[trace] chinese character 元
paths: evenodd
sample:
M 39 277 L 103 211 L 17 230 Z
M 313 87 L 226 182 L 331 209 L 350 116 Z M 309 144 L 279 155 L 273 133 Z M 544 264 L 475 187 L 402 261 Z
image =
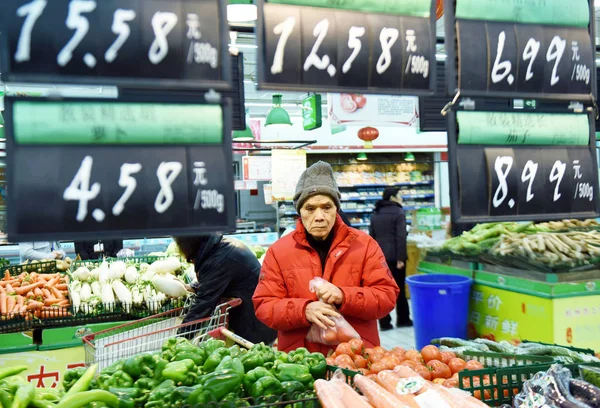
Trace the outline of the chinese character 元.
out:
M 200 29 L 200 24 L 199 17 L 196 13 L 191 13 L 187 15 L 187 23 L 188 27 L 187 38 L 191 40 L 199 40 L 202 36 Z
M 574 177 L 574 179 L 581 179 L 582 177 L 580 161 L 579 160 L 575 160 L 574 162 L 573 160 Z
M 195 175 L 194 183 L 192 183 L 196 186 L 203 185 L 207 185 L 208 181 L 206 177 L 206 173 L 207 169 L 205 167 L 205 163 L 203 162 L 194 162 L 194 167 L 193 171 Z
M 497 330 L 498 324 L 498 317 L 493 316 L 489 315 L 486 315 L 485 318 L 485 327 L 492 330 Z
M 487 305 L 489 309 L 494 309 L 499 312 L 500 307 L 503 303 L 499 297 L 500 296 L 494 295 L 490 295 L 487 300 Z
M 407 47 L 406 51 L 409 52 L 416 52 L 417 50 L 416 40 L 415 31 L 413 30 L 406 30 L 406 35 Z
M 573 51 L 572 61 L 579 61 L 580 59 L 578 42 L 576 41 L 572 41 L 572 53 Z
M 476 311 L 472 311 L 470 321 L 474 324 L 479 324 L 481 319 L 481 315 L 480 313 Z

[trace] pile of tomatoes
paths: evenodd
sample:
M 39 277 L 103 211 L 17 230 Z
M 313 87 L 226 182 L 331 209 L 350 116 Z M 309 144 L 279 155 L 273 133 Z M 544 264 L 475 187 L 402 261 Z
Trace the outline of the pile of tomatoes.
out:
M 404 365 L 410 367 L 426 380 L 441 384 L 449 388 L 458 387 L 458 372 L 465 370 L 479 370 L 484 368 L 482 364 L 475 360 L 466 361 L 456 356 L 453 352 L 441 351 L 434 345 L 425 346 L 420 352 L 416 350 L 406 350 L 400 347 L 396 347 L 389 351 L 381 347 L 365 348 L 361 339 L 353 339 L 348 342 L 339 344 L 335 351 L 326 359 L 329 365 L 360 372 L 367 376 L 375 375 L 384 370 L 392 370 L 399 365 Z

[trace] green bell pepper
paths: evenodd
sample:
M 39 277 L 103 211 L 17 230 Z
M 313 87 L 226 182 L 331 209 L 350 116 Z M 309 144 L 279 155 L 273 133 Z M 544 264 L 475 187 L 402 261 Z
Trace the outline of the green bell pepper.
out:
M 250 392 L 251 397 L 258 401 L 262 397 L 279 396 L 283 394 L 283 389 L 281 383 L 276 377 L 265 376 L 258 379 L 252 386 Z
M 112 364 L 103 370 L 102 370 L 101 374 L 108 374 L 109 376 L 117 372 L 118 371 L 122 371 L 123 366 L 125 361 L 121 360 L 120 360 Z
M 276 351 L 275 354 L 275 361 L 280 361 L 283 363 L 290 363 L 289 358 L 287 353 L 280 351 Z
M 267 369 L 263 367 L 257 367 L 247 372 L 244 376 L 243 383 L 247 394 L 249 394 L 252 388 L 252 386 L 259 378 L 266 377 L 274 377 L 274 374 Z
M 243 383 L 244 376 L 232 369 L 225 369 L 208 374 L 199 378 L 198 381 L 201 386 L 201 391 L 207 391 L 212 394 L 216 400 L 220 400 L 228 394 L 232 392 L 236 392 Z
M 76 368 L 70 369 L 65 372 L 63 380 L 63 386 L 66 392 L 81 378 L 86 371 L 86 367 L 78 367 Z
M 148 353 L 143 353 L 131 357 L 125 360 L 123 367 L 123 371 L 129 375 L 134 379 L 138 379 L 142 377 L 146 377 L 150 378 L 154 377 L 157 362 L 154 357 L 154 356 Z
M 110 388 L 109 392 L 115 395 L 119 398 L 120 404 L 125 404 L 129 406 L 136 407 L 143 407 L 147 399 L 147 394 L 144 394 L 139 388 L 132 387 L 128 388 Z
M 118 371 L 111 375 L 101 374 L 97 379 L 98 385 L 102 390 L 108 391 L 110 387 L 117 388 L 128 388 L 133 386 L 134 382 L 133 378 L 129 375 L 123 371 Z
M 180 351 L 175 354 L 171 361 L 179 361 L 187 359 L 194 361 L 195 365 L 201 367 L 204 363 L 206 361 L 206 357 L 204 356 L 203 352 L 199 351 Z
M 226 369 L 232 369 L 237 372 L 241 375 L 244 375 L 245 372 L 243 364 L 239 358 L 233 358 L 230 356 L 225 356 L 216 368 L 215 371 L 220 371 Z
M 320 406 L 321 405 L 317 405 L 317 402 L 315 398 L 316 397 L 314 392 L 312 391 L 305 391 L 307 392 L 301 394 L 297 396 L 297 400 L 305 400 L 302 402 L 297 402 L 290 405 L 286 406 L 286 408 L 316 408 Z M 311 400 L 309 401 L 304 401 L 306 400 Z
M 36 388 L 35 391 L 34 400 L 51 402 L 52 403 L 58 403 L 64 395 L 62 391 L 56 388 Z
M 209 373 L 215 371 L 224 357 L 229 356 L 229 350 L 225 348 L 220 348 L 211 353 L 206 360 L 203 366 L 204 372 Z
M 250 406 L 249 402 L 244 400 L 240 398 L 240 396 L 235 393 L 230 393 L 222 399 L 219 403 L 219 408 L 233 408 L 248 407 Z
M 306 386 L 312 382 L 314 382 L 314 378 L 312 376 L 308 367 L 304 365 L 298 364 L 289 364 L 276 362 L 272 370 L 276 378 L 280 381 L 298 381 Z
M 221 348 L 225 348 L 226 346 L 225 342 L 221 340 L 217 340 L 212 338 L 200 344 L 200 348 L 204 351 L 206 356 L 210 356 L 213 352 Z
M 181 386 L 174 389 L 170 396 L 166 405 L 170 408 L 179 408 L 188 407 L 187 402 L 191 394 L 200 388 L 200 385 L 190 387 L 186 386 Z
M 208 405 L 212 407 L 213 406 L 217 406 L 217 401 L 215 397 L 208 391 L 202 390 L 204 389 L 199 388 L 190 395 L 187 402 L 190 407 L 203 407 Z
M 236 344 L 229 348 L 230 354 L 231 357 L 236 358 L 234 357 L 240 358 L 248 351 L 245 349 L 240 348 L 237 344 Z
M 325 356 L 320 353 L 317 352 L 307 355 L 303 361 L 302 359 L 302 364 L 308 366 L 310 372 L 314 379 L 323 379 L 326 377 L 327 369 L 327 364 Z
M 176 361 L 168 363 L 162 372 L 162 378 L 166 380 L 172 380 L 179 386 L 183 385 L 188 386 L 195 384 L 197 378 L 196 367 L 193 360 L 187 359 L 186 360 Z
M 301 363 L 310 353 L 307 348 L 301 347 L 297 349 L 289 352 L 288 354 L 288 358 L 290 363 Z
M 186 338 L 180 337 L 174 337 L 176 338 L 171 338 L 164 342 L 161 349 L 162 351 L 161 356 L 166 360 L 170 362 L 176 353 L 178 348 L 184 344 L 194 346 Z
M 305 385 L 298 381 L 285 381 L 281 383 L 282 388 L 287 400 L 292 400 L 297 398 L 297 396 L 306 391 Z
M 241 360 L 244 366 L 245 371 L 248 372 L 258 367 L 264 367 L 265 363 L 263 356 L 259 353 L 250 351 L 243 356 L 242 356 Z
M 170 380 L 165 380 L 152 390 L 148 396 L 148 400 L 145 405 L 145 408 L 162 407 L 164 406 L 165 402 L 172 394 L 176 387 L 174 381 Z

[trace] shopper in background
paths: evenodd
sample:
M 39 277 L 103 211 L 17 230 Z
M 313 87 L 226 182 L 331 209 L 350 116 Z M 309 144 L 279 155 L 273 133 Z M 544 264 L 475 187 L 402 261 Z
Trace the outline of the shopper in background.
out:
M 55 259 L 64 259 L 66 256 L 65 251 L 63 250 L 58 242 L 41 241 L 39 242 L 25 242 L 19 243 L 19 249 L 21 261 L 23 263 L 27 261 L 38 261 L 46 259 L 54 260 Z
M 83 241 L 74 243 L 76 255 L 79 255 L 82 260 L 96 260 L 105 257 L 117 257 L 118 252 L 123 248 L 123 240 L 103 240 L 101 241 Z
M 294 204 L 300 215 L 295 231 L 277 241 L 268 251 L 264 260 L 259 283 L 253 298 L 257 317 L 270 327 L 278 330 L 278 349 L 287 351 L 302 347 L 327 354 L 331 346 L 309 342 L 305 339 L 311 325 L 315 324 L 323 328 L 335 326 L 331 318 L 343 315 L 359 334 L 369 348 L 380 344 L 376 321 L 392 311 L 399 291 L 390 273 L 381 250 L 375 241 L 365 233 L 345 225 L 338 213 L 341 195 L 335 182 L 331 165 L 321 161 L 306 169 L 299 180 L 294 198 Z M 313 293 L 309 291 L 309 282 L 316 277 L 321 277 L 329 282 Z
M 409 316 L 409 309 L 405 289 L 407 251 L 406 246 L 407 231 L 405 214 L 402 208 L 401 190 L 397 187 L 388 187 L 383 191 L 382 199 L 376 203 L 376 207 L 370 221 L 369 233 L 377 242 L 383 251 L 388 266 L 400 290 L 396 305 L 396 323 L 397 327 L 413 326 Z M 383 331 L 392 329 L 391 318 L 388 314 L 380 320 L 380 329 Z
M 184 323 L 190 322 L 209 317 L 224 298 L 239 298 L 243 301 L 241 305 L 231 309 L 229 319 L 229 328 L 237 334 L 254 343 L 263 342 L 269 344 L 275 340 L 277 333 L 264 325 L 256 318 L 252 302 L 252 296 L 258 283 L 260 271 L 260 265 L 254 253 L 242 243 L 236 240 L 225 238 L 219 233 L 207 236 L 195 237 L 178 237 L 174 239 L 178 246 L 180 251 L 189 262 L 194 264 L 197 277 L 197 281 L 191 287 L 196 292 L 194 302 L 185 318 Z

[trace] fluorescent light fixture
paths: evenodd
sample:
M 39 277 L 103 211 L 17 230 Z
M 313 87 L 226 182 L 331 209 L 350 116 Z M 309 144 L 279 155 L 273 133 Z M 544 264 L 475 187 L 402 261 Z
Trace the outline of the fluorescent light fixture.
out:
M 257 6 L 253 4 L 229 4 L 227 7 L 227 17 L 229 22 L 236 23 L 245 23 L 249 22 L 256 21 L 258 16 L 257 13 Z

